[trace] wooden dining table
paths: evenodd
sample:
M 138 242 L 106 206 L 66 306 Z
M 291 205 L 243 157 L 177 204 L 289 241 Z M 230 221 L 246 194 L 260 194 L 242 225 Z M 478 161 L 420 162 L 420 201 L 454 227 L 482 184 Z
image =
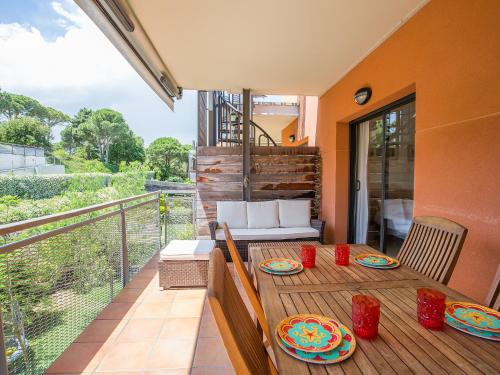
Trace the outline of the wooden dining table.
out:
M 440 331 L 426 330 L 418 323 L 416 313 L 416 294 L 419 287 L 437 288 L 446 294 L 448 300 L 472 301 L 459 293 L 403 265 L 395 269 L 381 270 L 364 267 L 354 262 L 354 256 L 366 253 L 381 253 L 366 245 L 351 245 L 350 266 L 339 266 L 335 264 L 334 247 L 313 242 L 317 247 L 316 266 L 291 276 L 275 276 L 261 271 L 258 267 L 259 263 L 266 259 L 278 257 L 290 258 L 300 261 L 300 243 L 294 242 L 284 243 L 257 243 L 249 245 L 249 269 L 253 274 L 270 330 L 274 332 L 279 322 L 287 316 L 300 313 L 313 313 L 333 318 L 351 329 L 351 300 L 353 295 L 362 294 L 374 296 L 380 301 L 381 311 L 378 337 L 371 341 L 358 338 L 355 353 L 342 363 L 323 365 L 306 363 L 286 354 L 278 345 L 274 337 L 271 343 L 279 374 L 484 374 L 500 374 L 500 343 L 487 340 L 463 333 L 447 325 Z

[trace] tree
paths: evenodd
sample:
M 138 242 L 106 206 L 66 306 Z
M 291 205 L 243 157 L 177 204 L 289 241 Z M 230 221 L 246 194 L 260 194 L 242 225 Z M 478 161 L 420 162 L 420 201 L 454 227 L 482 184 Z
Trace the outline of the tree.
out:
M 142 138 L 136 135 L 130 130 L 128 130 L 117 140 L 110 146 L 110 156 L 109 161 L 111 164 L 118 165 L 122 162 L 128 164 L 135 161 L 141 162 L 145 162 L 145 153 L 144 142 Z
M 82 127 L 83 124 L 89 120 L 93 112 L 91 109 L 85 108 L 81 108 L 78 112 L 70 121 L 69 125 L 64 128 L 61 132 L 61 141 L 64 148 L 71 154 L 79 147 L 85 147 L 86 159 L 91 159 L 91 148 L 93 145 L 86 141 L 91 137 L 86 133 Z
M 101 109 L 92 113 L 88 121 L 87 121 L 81 125 L 85 140 L 96 145 L 99 151 L 100 161 L 108 163 L 110 155 L 110 146 L 116 141 L 126 134 L 129 129 L 121 113 L 110 109 Z
M 158 178 L 165 180 L 172 177 L 186 178 L 189 153 L 191 149 L 191 145 L 182 145 L 177 139 L 170 137 L 163 137 L 157 139 L 150 144 L 146 151 L 147 159 L 149 165 L 156 173 Z
M 49 127 L 38 120 L 38 119 L 30 117 L 21 117 L 6 121 L 0 124 L 0 141 L 3 142 L 18 144 L 30 146 L 42 147 L 49 150 L 51 149 L 51 145 L 50 141 L 51 137 L 51 131 Z
M 36 100 L 27 96 L 10 93 L 3 91 L 2 93 L 0 90 L 0 113 L 5 119 L 10 120 L 17 118 L 26 116 L 33 117 L 39 119 L 43 116 L 45 111 L 45 107 Z
M 51 128 L 57 125 L 59 125 L 66 124 L 69 120 L 70 122 L 70 116 L 69 116 L 62 112 L 50 107 L 45 107 L 41 114 L 40 118 L 42 122 Z
M 0 91 L 0 115 L 4 117 L 7 120 L 23 117 L 32 117 L 37 119 L 51 128 L 57 125 L 67 123 L 70 119 L 70 117 L 62 112 L 50 107 L 46 107 L 36 100 L 27 96 Z

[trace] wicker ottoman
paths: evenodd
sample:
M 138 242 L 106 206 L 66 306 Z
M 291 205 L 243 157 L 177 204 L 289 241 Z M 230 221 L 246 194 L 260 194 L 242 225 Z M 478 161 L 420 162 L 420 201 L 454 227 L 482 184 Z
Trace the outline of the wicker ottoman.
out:
M 208 282 L 208 270 L 209 256 L 215 245 L 215 241 L 211 240 L 174 240 L 169 243 L 167 247 L 160 252 L 159 271 L 159 284 L 163 289 L 189 287 L 206 287 Z

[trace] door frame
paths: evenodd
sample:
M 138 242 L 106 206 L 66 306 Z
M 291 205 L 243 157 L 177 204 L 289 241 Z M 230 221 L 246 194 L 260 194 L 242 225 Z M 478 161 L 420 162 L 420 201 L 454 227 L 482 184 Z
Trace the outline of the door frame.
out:
M 356 224 L 355 215 L 356 197 L 357 145 L 358 125 L 361 123 L 374 117 L 383 116 L 383 132 L 384 136 L 382 137 L 383 143 L 383 160 L 385 161 L 386 141 L 385 135 L 387 127 L 386 114 L 397 107 L 416 101 L 416 93 L 413 93 L 388 104 L 350 122 L 349 123 L 349 182 L 348 205 L 348 243 L 354 243 L 355 239 Z M 381 199 L 384 200 L 385 194 L 385 183 L 383 183 L 382 190 Z M 382 224 L 381 237 L 381 245 L 383 244 L 384 227 Z M 385 162 L 382 167 L 382 173 L 385 176 Z M 382 204 L 381 215 L 383 217 L 384 204 Z M 381 246 L 381 250 L 385 252 L 385 248 Z M 385 177 L 383 177 L 383 181 L 385 181 Z

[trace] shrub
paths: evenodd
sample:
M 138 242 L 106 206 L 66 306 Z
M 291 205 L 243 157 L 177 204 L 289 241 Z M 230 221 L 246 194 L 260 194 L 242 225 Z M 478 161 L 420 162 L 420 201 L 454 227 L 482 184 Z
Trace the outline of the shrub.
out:
M 0 196 L 6 196 L 6 195 L 30 199 L 45 199 L 60 195 L 66 191 L 96 191 L 110 185 L 111 175 L 107 174 L 72 174 L 68 175 L 36 175 L 32 176 L 16 175 L 0 175 Z
M 70 177 L 70 175 L 38 176 L 8 175 L 0 175 L 0 196 L 8 195 L 22 198 L 39 199 L 48 198 L 59 195 L 67 189 Z

